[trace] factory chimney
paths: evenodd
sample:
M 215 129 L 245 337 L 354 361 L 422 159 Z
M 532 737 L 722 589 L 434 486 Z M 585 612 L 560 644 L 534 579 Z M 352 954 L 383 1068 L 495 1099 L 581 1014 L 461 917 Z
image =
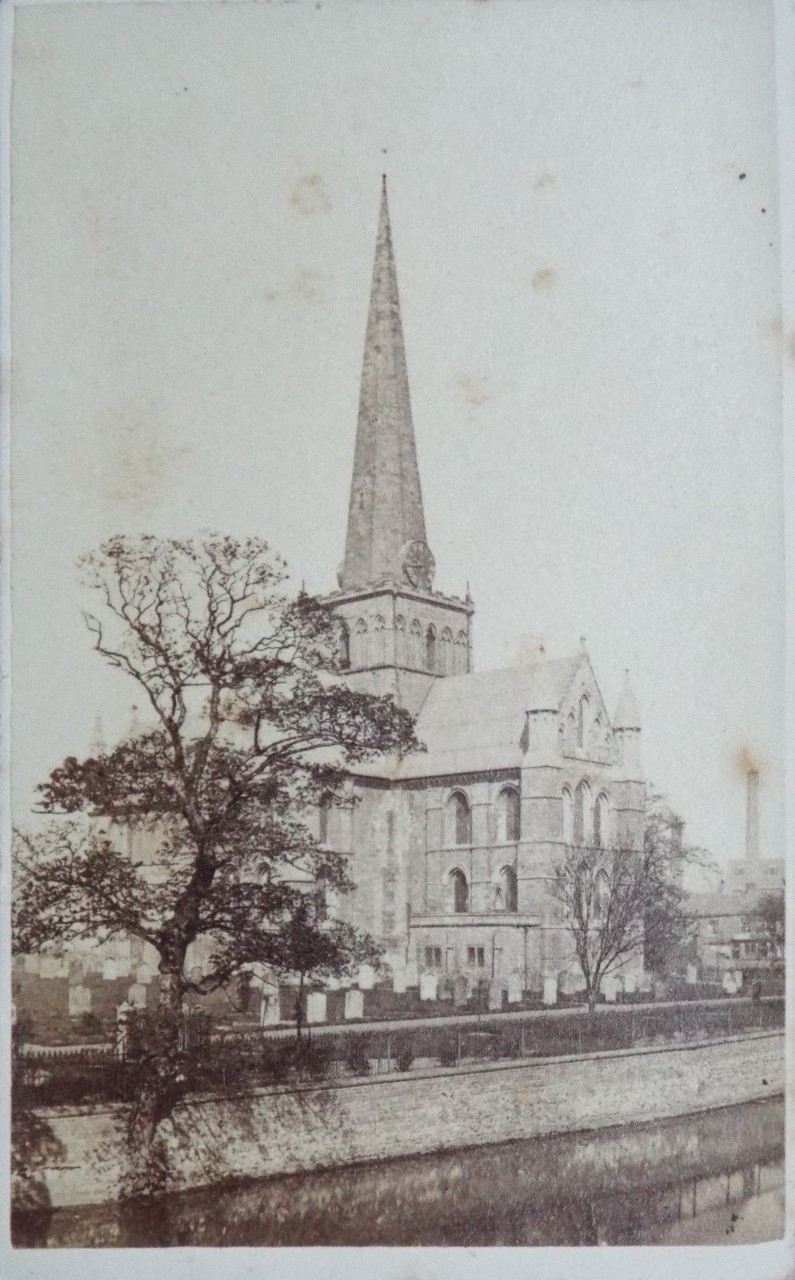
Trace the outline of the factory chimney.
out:
M 746 827 L 746 858 L 749 863 L 756 863 L 759 859 L 759 775 L 757 770 L 749 770 L 747 776 L 747 804 Z

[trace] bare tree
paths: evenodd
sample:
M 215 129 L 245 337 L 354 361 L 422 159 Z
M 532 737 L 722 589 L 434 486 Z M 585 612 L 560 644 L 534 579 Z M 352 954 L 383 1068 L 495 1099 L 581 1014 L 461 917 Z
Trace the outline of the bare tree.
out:
M 656 968 L 686 939 L 693 923 L 687 909 L 687 893 L 682 882 L 687 866 L 707 864 L 703 851 L 682 842 L 682 821 L 659 797 L 649 790 L 646 799 L 646 820 L 642 850 L 613 846 L 606 848 L 569 846 L 552 873 L 551 893 L 560 905 L 562 921 L 571 938 L 573 950 L 583 976 L 588 1007 L 593 1012 L 603 980 L 634 957 L 644 956 L 647 967 Z

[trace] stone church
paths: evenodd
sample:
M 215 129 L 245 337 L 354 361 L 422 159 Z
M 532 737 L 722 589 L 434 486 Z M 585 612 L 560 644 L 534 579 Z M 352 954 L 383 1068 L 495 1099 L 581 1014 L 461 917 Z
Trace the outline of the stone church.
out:
M 348 854 L 356 890 L 333 909 L 382 941 L 387 962 L 413 982 L 427 971 L 538 991 L 552 977 L 575 989 L 579 970 L 548 890 L 551 869 L 568 845 L 643 847 L 644 781 L 641 767 L 639 714 L 627 679 L 613 718 L 606 709 L 584 643 L 570 656 L 552 660 L 543 653 L 529 665 L 483 672 L 474 670 L 472 598 L 446 595 L 434 587 L 435 562 L 427 538 L 416 452 L 393 245 L 384 178 L 365 343 L 346 545 L 336 591 L 324 598 L 339 620 L 348 680 L 355 689 L 390 694 L 416 717 L 416 734 L 427 750 L 399 760 L 382 760 L 357 770 L 354 782 L 358 803 L 353 809 L 322 811 L 318 818 L 320 840 Z

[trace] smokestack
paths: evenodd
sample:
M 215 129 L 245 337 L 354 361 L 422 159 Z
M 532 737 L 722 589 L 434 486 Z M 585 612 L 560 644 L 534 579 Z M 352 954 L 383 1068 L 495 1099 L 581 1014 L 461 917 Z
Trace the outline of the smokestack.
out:
M 747 807 L 746 830 L 746 860 L 755 864 L 759 858 L 759 775 L 757 770 L 750 770 L 747 775 Z

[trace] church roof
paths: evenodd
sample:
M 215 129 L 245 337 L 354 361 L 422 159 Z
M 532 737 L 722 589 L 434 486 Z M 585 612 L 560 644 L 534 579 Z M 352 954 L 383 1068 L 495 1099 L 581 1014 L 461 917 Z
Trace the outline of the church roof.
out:
M 363 766 L 358 771 L 375 776 L 387 776 L 400 780 L 520 767 L 523 757 L 521 742 L 527 714 L 541 700 L 545 709 L 553 698 L 557 710 L 565 698 L 582 660 L 579 654 L 569 658 L 546 660 L 528 665 L 441 678 L 434 681 L 417 717 L 415 730 L 418 740 L 425 745 L 426 751 L 407 756 L 402 761 Z
M 339 583 L 342 590 L 359 589 L 384 580 L 405 580 L 404 562 L 406 545 L 413 542 L 427 557 L 426 532 L 412 418 L 396 270 L 384 176 L 365 341 L 354 462 L 345 553 Z M 420 564 L 422 586 L 430 586 L 431 564 Z

